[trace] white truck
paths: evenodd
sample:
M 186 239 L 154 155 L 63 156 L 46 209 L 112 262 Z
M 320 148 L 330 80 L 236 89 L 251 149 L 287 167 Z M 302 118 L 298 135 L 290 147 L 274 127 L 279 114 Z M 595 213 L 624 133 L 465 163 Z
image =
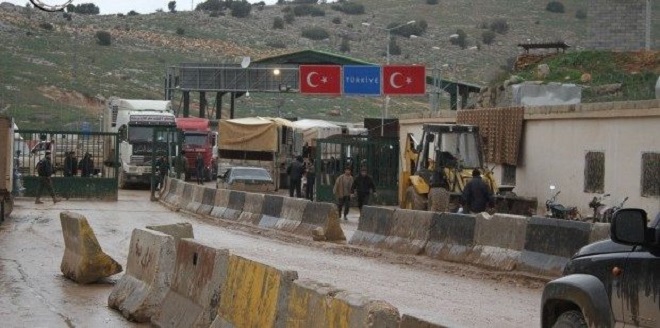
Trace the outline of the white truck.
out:
M 119 165 L 118 182 L 119 188 L 124 189 L 128 183 L 140 183 L 149 184 L 152 172 L 152 157 L 154 148 L 162 148 L 167 149 L 167 145 L 159 140 L 153 141 L 154 127 L 163 127 L 176 128 L 175 116 L 172 109 L 170 101 L 124 99 L 113 97 L 108 100 L 104 120 L 104 132 L 119 132 Z M 114 157 L 114 144 L 106 141 L 105 153 L 104 158 L 109 159 Z

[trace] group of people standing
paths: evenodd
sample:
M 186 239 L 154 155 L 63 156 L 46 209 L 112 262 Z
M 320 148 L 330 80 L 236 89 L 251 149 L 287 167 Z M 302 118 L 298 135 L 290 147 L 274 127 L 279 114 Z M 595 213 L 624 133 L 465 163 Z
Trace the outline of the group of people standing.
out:
M 314 189 L 316 177 L 316 173 L 313 160 L 312 159 L 304 160 L 303 156 L 297 156 L 293 162 L 287 167 L 287 174 L 289 177 L 289 196 L 291 197 L 302 198 L 303 188 L 302 189 L 303 182 L 303 178 L 306 180 L 304 194 L 305 192 L 304 198 L 311 200 L 314 200 Z
M 77 176 L 79 170 L 82 177 L 91 177 L 94 173 L 94 163 L 90 153 L 85 153 L 83 158 L 78 162 L 74 151 L 70 151 L 66 153 L 64 161 L 64 176 L 67 177 Z M 47 153 L 47 157 L 49 157 L 50 153 Z

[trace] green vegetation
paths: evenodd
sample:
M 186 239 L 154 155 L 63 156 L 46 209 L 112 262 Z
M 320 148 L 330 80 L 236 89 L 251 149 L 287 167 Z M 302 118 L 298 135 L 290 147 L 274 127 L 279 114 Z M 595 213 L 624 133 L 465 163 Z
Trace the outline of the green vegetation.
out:
M 463 49 L 467 48 L 468 43 L 467 42 L 467 35 L 465 31 L 459 28 L 456 32 L 457 36 L 450 39 L 451 44 L 456 45 L 457 45 Z
M 276 17 L 273 19 L 273 23 L 272 28 L 275 29 L 284 29 L 284 19 L 281 17 Z
M 501 34 L 505 34 L 509 31 L 509 26 L 506 20 L 501 18 L 499 19 L 495 19 L 490 25 L 490 30 L 497 33 Z
M 340 45 L 339 51 L 343 53 L 347 53 L 350 52 L 350 43 L 348 38 L 342 38 L 342 41 Z
M 365 8 L 363 4 L 361 4 L 353 2 L 343 2 L 336 4 L 332 4 L 331 9 L 342 12 L 348 15 L 360 15 L 365 14 Z
M 89 15 L 97 15 L 101 12 L 100 11 L 99 7 L 92 3 L 84 3 L 77 5 L 69 4 L 66 8 L 68 13 L 75 13 Z
M 578 9 L 576 12 L 575 17 L 578 19 L 585 19 L 587 18 L 587 14 L 586 10 L 582 9 Z
M 294 7 L 293 11 L 294 15 L 299 17 L 306 16 L 311 16 L 316 17 L 321 16 L 325 16 L 325 11 L 317 6 L 315 5 L 305 4 L 301 4 L 303 5 L 298 5 Z
M 112 42 L 112 38 L 110 33 L 106 31 L 97 31 L 95 35 L 97 39 L 97 43 L 100 45 L 105 46 L 110 46 Z
M 313 40 L 322 40 L 326 39 L 330 37 L 329 33 L 324 28 L 313 26 L 315 27 L 307 27 L 302 29 L 301 35 L 302 37 L 307 38 Z
M 547 4 L 546 9 L 547 11 L 555 13 L 564 13 L 565 11 L 564 4 L 559 1 L 552 1 Z
M 409 37 L 412 35 L 420 36 L 424 34 L 428 26 L 427 22 L 423 19 L 416 22 L 412 24 L 407 24 L 404 22 L 393 22 L 387 25 L 387 28 L 390 29 L 392 34 L 399 35 L 405 37 Z
M 177 12 L 176 11 L 176 1 L 170 1 L 168 4 L 168 10 L 173 13 Z
M 231 10 L 231 14 L 233 17 L 242 18 L 249 16 L 250 13 L 252 8 L 251 4 L 249 3 L 245 0 L 240 0 L 242 1 L 232 1 L 230 6 Z
M 495 39 L 496 35 L 495 32 L 488 30 L 490 31 L 484 31 L 482 34 L 482 42 L 487 45 L 488 45 L 492 44 Z
M 184 29 L 180 27 L 179 26 L 176 30 L 176 34 L 179 35 L 184 35 L 185 33 L 185 29 Z
M 436 5 L 440 2 L 437 0 L 426 0 L 426 3 L 430 5 Z

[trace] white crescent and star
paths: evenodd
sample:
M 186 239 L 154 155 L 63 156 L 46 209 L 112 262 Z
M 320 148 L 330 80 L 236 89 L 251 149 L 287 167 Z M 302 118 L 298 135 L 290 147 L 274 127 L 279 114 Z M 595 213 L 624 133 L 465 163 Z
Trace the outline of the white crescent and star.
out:
M 400 72 L 396 72 L 391 75 L 389 80 L 390 84 L 393 88 L 398 89 L 402 87 L 404 85 L 400 85 L 396 84 L 395 80 L 397 76 L 403 76 Z
M 319 84 L 315 84 L 312 82 L 312 78 L 315 76 L 319 75 L 319 73 L 317 72 L 310 72 L 307 76 L 306 80 L 307 84 L 308 85 L 313 88 L 315 88 L 319 86 Z M 323 84 L 327 84 L 328 82 L 328 77 L 324 76 L 322 76 L 320 80 L 321 83 Z
M 313 84 L 312 81 L 312 77 L 319 74 L 316 72 L 310 72 L 307 76 L 306 81 L 309 86 L 314 88 L 318 87 L 318 84 Z

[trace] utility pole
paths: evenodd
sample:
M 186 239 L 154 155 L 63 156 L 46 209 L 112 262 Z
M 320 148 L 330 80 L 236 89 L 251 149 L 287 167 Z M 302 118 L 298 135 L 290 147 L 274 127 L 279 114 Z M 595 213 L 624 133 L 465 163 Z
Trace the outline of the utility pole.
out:
M 651 0 L 647 0 L 646 7 L 646 31 L 645 48 L 647 51 L 651 50 L 651 15 L 652 7 Z

